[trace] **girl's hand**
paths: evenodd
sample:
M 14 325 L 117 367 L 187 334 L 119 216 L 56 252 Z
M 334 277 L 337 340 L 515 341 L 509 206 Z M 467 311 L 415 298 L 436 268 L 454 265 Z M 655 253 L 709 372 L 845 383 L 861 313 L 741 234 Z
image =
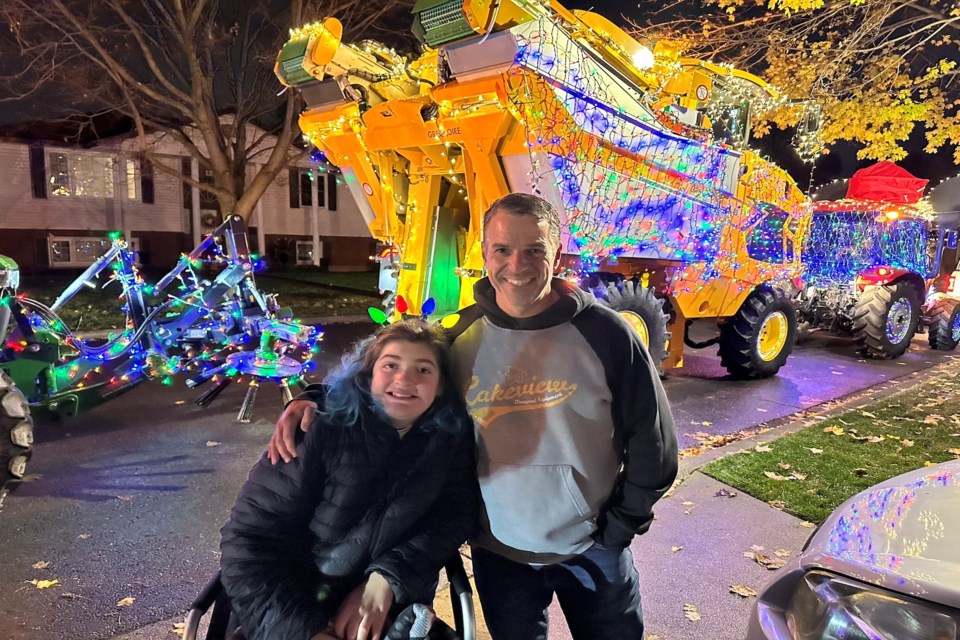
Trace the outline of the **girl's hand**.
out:
M 334 630 L 337 636 L 346 640 L 381 640 L 388 613 L 394 601 L 393 593 L 387 581 L 380 574 L 372 573 L 364 584 L 360 585 L 349 594 L 341 605 L 334 621 Z

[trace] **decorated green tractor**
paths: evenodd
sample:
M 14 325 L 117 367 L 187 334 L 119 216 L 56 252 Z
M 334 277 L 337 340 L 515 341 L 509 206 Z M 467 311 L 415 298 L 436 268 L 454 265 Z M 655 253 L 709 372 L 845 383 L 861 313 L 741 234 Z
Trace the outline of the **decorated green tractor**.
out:
M 916 178 L 892 163 L 883 162 L 853 174 L 841 199 L 816 201 L 810 230 L 804 248 L 804 287 L 797 297 L 798 315 L 804 329 L 819 329 L 855 337 L 863 354 L 876 358 L 897 358 L 906 351 L 914 335 L 925 327 L 928 331 L 931 348 L 953 350 L 960 339 L 960 301 L 946 292 L 946 280 L 941 273 L 944 253 L 957 247 L 957 228 L 943 221 L 938 225 L 933 207 L 921 197 L 928 181 Z
M 195 400 L 199 406 L 207 406 L 230 384 L 247 380 L 247 389 L 237 420 L 249 421 L 259 385 L 269 381 L 277 383 L 287 399 L 293 397 L 290 388 L 298 384 L 318 348 L 319 331 L 291 319 L 291 313 L 278 307 L 275 297 L 258 290 L 253 276 L 259 258 L 248 250 L 242 219 L 233 215 L 155 284 L 145 283 L 127 243 L 117 235 L 112 238 L 110 249 L 81 274 L 50 306 L 17 293 L 19 274 L 16 263 L 0 256 L 0 336 L 3 340 L 0 355 L 0 463 L 2 470 L 0 499 L 23 478 L 31 450 L 33 428 L 29 410 L 43 410 L 57 417 L 68 417 L 103 403 L 149 379 L 170 383 L 174 374 L 187 373 L 186 386 L 193 388 L 209 382 L 213 385 Z M 106 338 L 85 338 L 70 330 L 56 312 L 86 287 L 97 287 L 99 278 L 109 269 L 102 286 L 116 286 L 125 320 L 122 330 Z

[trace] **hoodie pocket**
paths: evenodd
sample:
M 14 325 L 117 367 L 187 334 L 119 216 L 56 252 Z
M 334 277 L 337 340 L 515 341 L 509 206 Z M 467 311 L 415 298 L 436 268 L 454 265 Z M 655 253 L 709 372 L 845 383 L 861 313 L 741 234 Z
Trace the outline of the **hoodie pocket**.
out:
M 502 543 L 517 549 L 538 553 L 572 553 L 588 539 L 595 529 L 595 514 L 587 502 L 570 465 L 514 465 L 490 461 L 490 469 L 479 478 L 490 533 Z

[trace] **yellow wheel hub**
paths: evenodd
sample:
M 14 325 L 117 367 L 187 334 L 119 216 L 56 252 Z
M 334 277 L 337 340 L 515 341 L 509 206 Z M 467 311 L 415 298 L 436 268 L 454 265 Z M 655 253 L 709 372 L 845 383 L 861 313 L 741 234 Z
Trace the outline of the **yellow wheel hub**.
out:
M 650 345 L 649 334 L 648 328 L 642 317 L 637 313 L 630 311 L 618 311 L 619 315 L 624 318 L 639 335 L 641 340 L 645 347 L 649 349 Z
M 788 318 L 784 312 L 776 311 L 765 318 L 759 332 L 757 343 L 758 354 L 763 361 L 768 362 L 773 360 L 782 352 L 787 340 L 789 328 Z

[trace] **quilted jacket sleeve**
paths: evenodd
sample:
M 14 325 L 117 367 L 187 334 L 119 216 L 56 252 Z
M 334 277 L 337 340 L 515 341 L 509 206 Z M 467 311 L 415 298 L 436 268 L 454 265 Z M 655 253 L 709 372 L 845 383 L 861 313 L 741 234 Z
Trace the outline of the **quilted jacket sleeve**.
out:
M 311 591 L 316 575 L 311 558 L 311 546 L 308 525 L 315 508 L 323 472 L 319 443 L 323 429 L 312 429 L 305 439 L 299 456 L 289 463 L 274 466 L 264 456 L 253 468 L 236 501 L 229 520 L 221 530 L 221 560 L 222 580 L 248 640 L 269 640 L 307 639 L 326 628 L 330 616 L 320 606 Z
M 366 573 L 379 573 L 390 583 L 396 602 L 406 605 L 423 596 L 435 583 L 440 569 L 457 551 L 462 543 L 474 533 L 479 499 L 479 490 L 477 482 L 475 444 L 472 427 L 467 427 L 461 433 L 451 454 L 453 459 L 443 490 L 408 539 L 372 560 Z

